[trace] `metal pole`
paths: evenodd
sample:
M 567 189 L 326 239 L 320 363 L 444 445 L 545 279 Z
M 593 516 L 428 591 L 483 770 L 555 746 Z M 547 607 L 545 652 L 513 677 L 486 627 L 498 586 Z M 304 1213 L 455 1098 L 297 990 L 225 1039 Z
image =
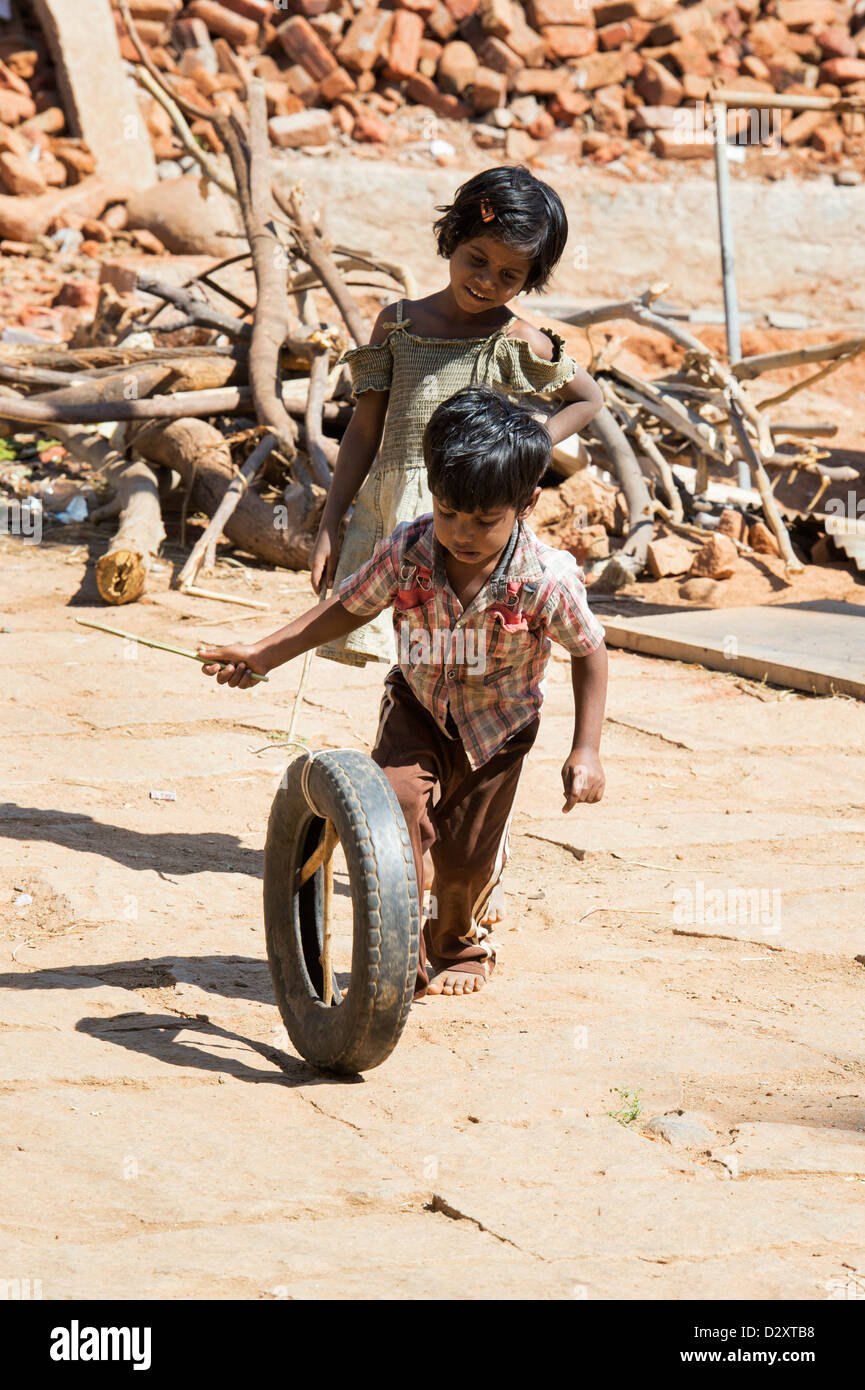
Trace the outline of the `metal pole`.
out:
M 712 102 L 712 115 L 714 146 L 714 158 L 719 225 L 728 359 L 731 364 L 741 359 L 741 344 L 735 273 L 734 245 L 730 213 L 730 193 L 727 139 L 726 105 L 720 102 Z M 750 471 L 745 459 L 739 461 L 739 487 L 751 487 Z

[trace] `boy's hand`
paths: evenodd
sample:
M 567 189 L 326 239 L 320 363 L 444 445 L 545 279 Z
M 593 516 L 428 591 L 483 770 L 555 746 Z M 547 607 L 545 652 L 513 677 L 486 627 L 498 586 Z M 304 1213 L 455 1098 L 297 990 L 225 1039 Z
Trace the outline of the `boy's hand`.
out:
M 218 683 L 238 688 L 249 688 L 258 684 L 248 672 L 252 671 L 262 675 L 267 675 L 267 667 L 253 646 L 245 645 L 231 645 L 217 648 L 198 647 L 198 654 L 204 663 L 202 667 L 204 674 L 216 677 Z M 228 663 L 225 665 L 218 665 L 213 663 Z
M 573 749 L 563 766 L 562 773 L 565 800 L 562 813 L 567 813 L 579 802 L 598 802 L 602 798 L 605 786 L 605 777 L 598 753 L 594 749 Z

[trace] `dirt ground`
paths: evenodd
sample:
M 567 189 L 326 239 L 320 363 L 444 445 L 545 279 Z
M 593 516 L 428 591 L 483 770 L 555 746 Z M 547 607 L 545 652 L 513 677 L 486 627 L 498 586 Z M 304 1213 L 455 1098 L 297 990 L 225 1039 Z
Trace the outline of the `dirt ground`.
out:
M 864 711 L 859 703 L 763 690 L 725 675 L 615 652 L 603 754 L 609 781 L 604 803 L 562 816 L 559 769 L 569 743 L 567 661 L 553 661 L 541 734 L 522 781 L 514 823 L 500 969 L 480 996 L 419 1002 L 390 1061 L 355 1082 L 319 1075 L 292 1053 L 275 1006 L 265 960 L 261 906 L 262 843 L 299 670 L 287 667 L 255 692 L 224 691 L 181 660 L 74 627 L 73 616 L 101 618 L 86 547 L 49 537 L 40 547 L 3 539 L 0 615 L 4 714 L 1 892 L 4 1005 L 0 1041 L 0 1176 L 9 1274 L 40 1281 L 44 1298 L 267 1298 L 816 1299 L 859 1296 L 865 1285 L 865 1099 L 861 1015 L 865 929 Z M 169 591 L 167 562 L 147 599 L 123 613 L 122 627 L 184 645 L 266 630 L 307 604 L 306 576 L 253 570 L 220 574 L 225 589 L 269 601 L 270 613 L 255 616 Z M 367 747 L 375 726 L 381 675 L 317 661 L 299 724 L 311 747 Z M 648 1120 L 679 1109 L 696 1118 L 689 1146 L 647 1132 Z
M 44 1298 L 823 1299 L 865 1296 L 865 1090 L 861 1022 L 865 933 L 865 709 L 849 698 L 813 699 L 690 667 L 614 651 L 603 756 L 609 782 L 603 803 L 562 816 L 559 768 L 570 743 L 570 675 L 562 654 L 552 661 L 542 729 L 518 792 L 497 975 L 479 996 L 418 1002 L 389 1062 L 355 1082 L 319 1075 L 292 1052 L 275 1005 L 265 958 L 261 903 L 262 845 L 300 671 L 286 667 L 255 692 L 224 691 L 185 661 L 75 627 L 74 616 L 91 617 L 184 646 L 265 632 L 309 603 L 307 576 L 221 566 L 213 586 L 269 603 L 264 615 L 179 594 L 168 586 L 182 552 L 170 541 L 146 600 L 107 617 L 94 589 L 91 532 L 49 523 L 41 546 L 0 536 L 0 679 L 4 704 L 0 869 L 3 1007 L 0 1028 L 0 1171 L 7 1278 L 39 1280 Z M 551 167 L 546 175 L 565 192 L 577 251 L 553 289 L 586 301 L 630 295 L 665 277 L 678 304 L 720 303 L 711 178 L 678 169 L 660 184 Z M 735 204 L 743 307 L 807 309 L 819 327 L 840 332 L 861 319 L 862 279 L 850 274 L 865 225 L 864 190 L 736 179 Z M 471 170 L 358 158 L 289 167 L 331 199 L 333 235 L 357 246 L 381 243 L 381 210 L 401 198 L 387 249 L 411 261 L 422 293 L 438 287 L 443 269 L 431 250 L 431 212 Z M 368 748 L 377 720 L 381 670 L 347 670 L 317 659 L 298 729 L 312 747 Z M 847 448 L 861 449 L 862 374 L 848 367 L 798 403 L 810 420 L 835 418 Z M 827 592 L 859 601 L 861 578 L 825 569 Z M 648 1122 L 684 1110 L 687 1141 L 667 1141 Z M 788 344 L 759 325 L 746 328 L 746 352 Z M 625 327 L 623 351 L 661 355 Z M 763 597 L 785 596 L 767 579 Z

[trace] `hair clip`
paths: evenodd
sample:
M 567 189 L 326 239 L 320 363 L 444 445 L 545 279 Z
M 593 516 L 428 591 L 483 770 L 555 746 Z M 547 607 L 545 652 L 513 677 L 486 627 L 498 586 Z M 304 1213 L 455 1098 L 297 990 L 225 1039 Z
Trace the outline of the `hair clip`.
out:
M 482 199 L 480 206 L 482 221 L 485 223 L 495 220 L 495 215 L 489 199 Z

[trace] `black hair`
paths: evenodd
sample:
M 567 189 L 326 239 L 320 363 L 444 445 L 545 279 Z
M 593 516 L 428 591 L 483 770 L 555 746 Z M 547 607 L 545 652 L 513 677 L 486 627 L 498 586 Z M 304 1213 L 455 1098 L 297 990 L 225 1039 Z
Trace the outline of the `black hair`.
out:
M 557 193 L 523 166 L 502 166 L 485 170 L 459 187 L 453 203 L 435 209 L 443 214 L 434 224 L 439 254 L 448 260 L 460 244 L 479 236 L 493 236 L 532 262 L 523 290 L 543 289 L 561 257 L 567 241 L 568 223 L 563 205 Z
M 423 447 L 430 490 L 441 503 L 461 512 L 489 511 L 509 505 L 519 512 L 530 503 L 535 489 L 551 461 L 552 443 L 547 429 L 528 412 L 493 390 L 481 387 L 464 389 L 442 402 L 432 414 L 424 432 Z

